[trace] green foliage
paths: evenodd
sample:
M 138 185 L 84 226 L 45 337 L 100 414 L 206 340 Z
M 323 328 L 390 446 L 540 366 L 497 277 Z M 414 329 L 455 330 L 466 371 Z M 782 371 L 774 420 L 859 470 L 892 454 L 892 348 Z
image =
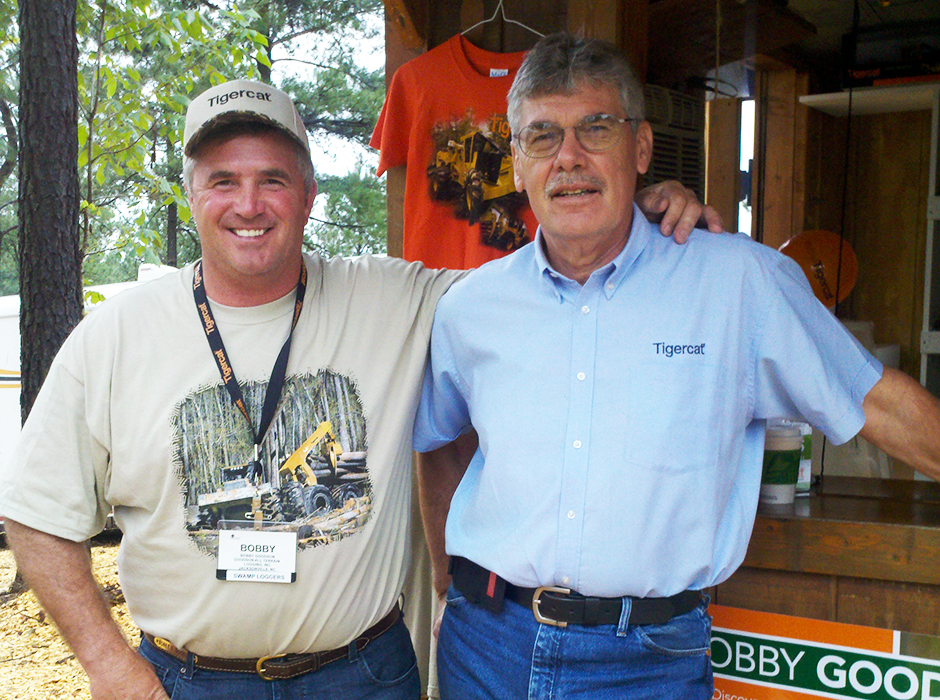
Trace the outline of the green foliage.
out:
M 179 265 L 198 258 L 201 252 L 182 186 L 180 144 L 185 110 L 191 97 L 211 85 L 236 77 L 266 80 L 284 73 L 279 85 L 295 99 L 313 140 L 331 135 L 366 145 L 384 96 L 383 69 L 369 71 L 356 61 L 357 44 L 350 36 L 368 36 L 381 28 L 382 0 L 246 0 L 237 4 L 229 0 L 91 0 L 77 5 L 77 29 L 79 45 L 79 170 L 82 182 L 81 239 L 85 255 L 84 276 L 89 285 L 135 278 L 138 263 L 165 261 L 169 210 L 174 204 L 179 217 L 175 231 Z M 312 236 L 322 250 L 384 250 L 385 206 L 380 183 L 356 176 L 346 185 L 351 195 L 335 195 L 330 177 L 321 179 L 321 192 L 330 193 L 327 215 L 336 218 L 342 244 L 329 243 L 329 231 L 314 225 Z M 12 133 L 0 122 L 0 133 L 12 162 L 16 162 L 15 112 L 18 84 L 17 8 L 14 0 L 0 0 L 0 63 L 5 69 L 0 80 L 0 118 L 5 104 L 10 106 Z M 0 161 L 0 294 L 16 293 L 16 176 L 5 175 Z M 344 248 L 357 226 L 363 231 L 363 241 Z M 381 217 L 381 234 L 376 233 L 376 218 Z M 350 219 L 352 211 L 362 220 Z
M 250 25 L 258 19 L 254 13 L 231 10 L 208 13 L 151 0 L 125 0 L 121 2 L 99 2 L 79 5 L 77 20 L 80 43 L 79 87 L 80 95 L 79 152 L 78 164 L 83 182 L 82 246 L 86 254 L 86 276 L 89 283 L 115 281 L 108 277 L 134 278 L 137 263 L 156 258 L 162 249 L 163 229 L 153 215 L 175 202 L 185 223 L 189 217 L 186 200 L 178 179 L 181 168 L 179 145 L 185 110 L 191 94 L 233 76 L 257 77 L 257 65 L 267 63 L 267 39 Z
M 316 215 L 321 206 L 315 206 L 312 224 L 308 229 L 305 242 L 308 247 L 326 256 L 336 255 L 347 256 L 368 253 L 384 253 L 386 249 L 386 220 L 385 191 L 382 183 L 369 172 L 364 174 L 361 162 L 360 167 L 344 176 L 320 177 L 317 205 L 325 198 L 324 219 Z
M 0 236 L 0 296 L 17 294 L 19 289 L 18 270 L 18 262 L 19 250 L 17 236 L 17 225 L 14 214 L 11 222 L 11 207 L 6 207 L 0 217 L 3 227 L 2 236 Z M 15 200 L 16 193 L 11 193 Z M 4 197 L 9 196 L 4 192 Z

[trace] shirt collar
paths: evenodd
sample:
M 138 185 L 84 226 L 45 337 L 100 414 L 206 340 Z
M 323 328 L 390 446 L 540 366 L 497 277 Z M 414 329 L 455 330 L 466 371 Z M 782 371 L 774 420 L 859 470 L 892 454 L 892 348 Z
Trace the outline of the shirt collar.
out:
M 604 293 L 609 300 L 621 284 L 627 273 L 649 242 L 651 225 L 634 203 L 631 232 L 626 244 L 614 260 L 592 273 L 592 278 L 598 275 L 604 286 Z M 541 226 L 538 227 L 535 239 L 535 261 L 541 279 L 550 285 L 560 302 L 562 300 L 561 287 L 569 285 L 577 285 L 577 283 L 554 270 L 548 260 L 544 248 L 544 239 Z

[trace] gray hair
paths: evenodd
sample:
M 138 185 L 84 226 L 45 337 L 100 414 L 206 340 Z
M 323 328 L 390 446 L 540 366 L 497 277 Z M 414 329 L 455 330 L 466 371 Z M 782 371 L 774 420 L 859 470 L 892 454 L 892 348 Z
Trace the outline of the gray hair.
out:
M 284 134 L 283 130 L 261 122 L 235 122 L 219 128 L 204 139 L 192 156 L 183 155 L 183 178 L 186 191 L 190 192 L 192 187 L 194 166 L 198 158 L 199 151 L 209 142 L 244 134 L 252 134 L 275 133 Z M 296 156 L 298 169 L 302 175 L 305 191 L 309 192 L 315 181 L 314 170 L 310 154 L 292 139 L 287 139 Z
M 516 134 L 522 126 L 521 121 L 522 101 L 552 95 L 571 95 L 585 87 L 612 86 L 619 91 L 622 106 L 628 119 L 645 120 L 645 102 L 643 88 L 625 57 L 611 44 L 595 39 L 579 38 L 566 33 L 558 33 L 543 38 L 528 52 L 516 75 L 507 97 L 508 103 L 507 117 L 512 131 Z M 635 131 L 638 122 L 631 122 Z

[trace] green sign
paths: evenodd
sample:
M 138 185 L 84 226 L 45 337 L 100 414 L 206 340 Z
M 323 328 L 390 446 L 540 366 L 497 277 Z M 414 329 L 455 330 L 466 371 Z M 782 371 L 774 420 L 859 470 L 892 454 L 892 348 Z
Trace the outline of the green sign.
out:
M 712 634 L 711 657 L 714 674 L 718 677 L 764 686 L 790 689 L 829 698 L 848 698 L 864 700 L 940 700 L 940 664 L 926 660 L 773 637 L 715 629 Z

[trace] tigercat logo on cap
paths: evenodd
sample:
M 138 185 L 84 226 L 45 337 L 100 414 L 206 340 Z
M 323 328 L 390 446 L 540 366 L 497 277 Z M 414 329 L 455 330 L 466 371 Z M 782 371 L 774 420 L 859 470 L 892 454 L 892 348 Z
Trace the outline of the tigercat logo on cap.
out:
M 243 89 L 234 91 L 213 97 L 209 99 L 209 107 L 224 106 L 228 101 L 237 99 L 243 97 L 250 99 L 255 99 L 268 102 L 272 101 L 271 93 Z

